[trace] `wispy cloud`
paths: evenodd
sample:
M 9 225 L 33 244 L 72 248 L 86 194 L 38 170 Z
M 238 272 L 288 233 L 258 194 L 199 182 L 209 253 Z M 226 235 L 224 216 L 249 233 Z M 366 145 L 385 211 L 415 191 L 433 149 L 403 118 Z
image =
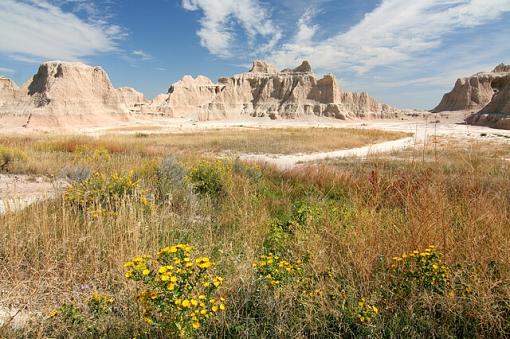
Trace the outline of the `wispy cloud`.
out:
M 296 37 L 270 55 L 270 59 L 282 66 L 296 63 L 302 59 L 310 59 L 318 68 L 335 70 L 348 68 L 360 74 L 379 66 L 394 65 L 412 58 L 421 53 L 440 47 L 445 36 L 462 29 L 475 27 L 495 20 L 510 9 L 510 0 L 383 0 L 379 6 L 365 16 L 363 20 L 345 32 L 340 32 L 329 38 L 322 40 L 314 40 L 313 34 L 319 29 L 315 26 L 311 26 L 311 17 L 310 12 L 306 12 L 298 23 Z M 302 38 L 305 33 L 306 40 Z
M 50 59 L 79 60 L 89 56 L 119 51 L 118 42 L 126 36 L 125 30 L 120 26 L 112 24 L 97 16 L 88 20 L 80 18 L 72 12 L 65 12 L 56 4 L 41 0 L 1 0 L 0 5 L 0 53 L 5 54 L 22 61 L 36 59 Z M 84 11 L 92 12 L 96 9 L 83 1 L 65 0 L 83 8 Z
M 13 74 L 17 72 L 13 69 L 8 68 L 0 67 L 0 75 L 1 73 L 8 74 Z
M 132 55 L 138 57 L 143 60 L 151 60 L 152 58 L 152 56 L 151 55 L 147 53 L 142 50 L 135 50 L 131 52 Z
M 202 11 L 203 15 L 200 21 L 201 26 L 197 33 L 203 46 L 208 49 L 210 53 L 225 58 L 233 56 L 232 50 L 239 41 L 239 33 L 236 33 L 236 28 L 241 28 L 243 34 L 247 36 L 248 46 L 253 47 L 257 42 L 257 50 L 260 52 L 266 52 L 272 49 L 281 39 L 281 33 L 279 28 L 271 20 L 269 11 L 257 0 L 182 0 L 182 7 L 189 11 Z

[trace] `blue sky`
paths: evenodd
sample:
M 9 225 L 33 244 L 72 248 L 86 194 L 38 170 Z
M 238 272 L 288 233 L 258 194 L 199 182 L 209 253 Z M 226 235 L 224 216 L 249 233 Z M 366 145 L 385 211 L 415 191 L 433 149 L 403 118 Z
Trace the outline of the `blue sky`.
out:
M 456 78 L 492 68 L 500 62 L 510 63 L 510 0 L 223 0 L 0 0 L 0 73 L 22 84 L 36 72 L 38 64 L 47 60 L 77 60 L 106 68 L 115 87 L 130 86 L 144 92 L 149 99 L 167 90 L 168 86 L 186 74 L 207 76 L 213 79 L 245 71 L 252 59 L 266 59 L 281 68 L 297 66 L 303 58 L 310 61 L 317 75 L 334 73 L 347 90 L 365 91 L 382 101 L 398 107 L 430 109 L 438 103 L 443 93 L 451 88 Z

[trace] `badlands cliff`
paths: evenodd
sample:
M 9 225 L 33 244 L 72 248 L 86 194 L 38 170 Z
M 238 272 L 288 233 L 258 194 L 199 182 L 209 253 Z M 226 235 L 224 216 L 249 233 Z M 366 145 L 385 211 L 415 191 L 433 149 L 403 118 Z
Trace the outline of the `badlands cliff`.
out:
M 214 83 L 205 76 L 194 77 L 188 76 L 170 86 L 167 93 L 159 95 L 149 103 L 142 94 L 131 88 L 114 88 L 106 72 L 100 67 L 92 67 L 81 63 L 53 61 L 42 64 L 35 75 L 20 88 L 8 78 L 0 78 L 0 126 L 49 127 L 98 126 L 136 117 L 155 115 L 201 120 L 205 120 L 246 117 L 295 118 L 310 116 L 322 116 L 343 119 L 371 117 L 393 117 L 401 111 L 376 101 L 366 93 L 354 93 L 342 90 L 333 75 L 326 75 L 321 78 L 316 78 L 309 63 L 305 61 L 296 68 L 279 71 L 270 64 L 260 60 L 254 62 L 252 67 L 248 72 L 219 79 L 218 83 Z
M 142 94 L 131 88 L 114 88 L 106 72 L 101 67 L 92 67 L 81 63 L 52 61 L 42 64 L 35 75 L 20 88 L 8 83 L 5 79 L 1 81 L 0 90 L 0 124 L 22 124 L 26 126 L 31 124 L 52 125 L 56 126 L 71 124 L 100 124 L 105 120 L 117 119 L 124 115 L 140 111 L 146 100 Z
M 490 72 L 481 72 L 467 78 L 458 79 L 452 91 L 444 95 L 441 103 L 431 111 L 433 112 L 470 110 L 474 113 L 465 120 L 468 124 L 488 126 L 496 128 L 510 129 L 510 65 L 500 64 Z
M 305 61 L 295 69 L 285 69 L 279 72 L 270 64 L 259 60 L 254 62 L 252 67 L 248 72 L 228 77 L 220 78 L 217 84 L 213 84 L 209 79 L 201 76 L 195 79 L 189 76 L 172 85 L 167 93 L 159 96 L 152 102 L 151 109 L 157 112 L 171 115 L 175 117 L 191 117 L 202 120 L 229 118 L 243 116 L 264 116 L 294 118 L 310 115 L 333 117 L 340 119 L 360 117 L 390 117 L 399 111 L 378 102 L 366 93 L 353 93 L 342 90 L 333 75 L 326 75 L 320 79 L 316 78 L 309 63 Z

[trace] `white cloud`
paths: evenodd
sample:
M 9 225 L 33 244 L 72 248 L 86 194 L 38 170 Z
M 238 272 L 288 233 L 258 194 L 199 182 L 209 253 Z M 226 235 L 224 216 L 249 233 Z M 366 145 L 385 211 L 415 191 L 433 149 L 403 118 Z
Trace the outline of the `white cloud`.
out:
M 0 73 L 8 74 L 12 74 L 16 72 L 14 69 L 7 68 L 3 67 L 0 67 Z
M 233 56 L 232 49 L 239 38 L 235 32 L 235 27 L 241 27 L 248 38 L 248 46 L 254 46 L 258 39 L 263 39 L 264 43 L 257 43 L 257 50 L 260 52 L 266 52 L 270 50 L 278 43 L 281 38 L 281 34 L 279 30 L 273 23 L 267 10 L 256 0 L 182 0 L 182 7 L 189 11 L 203 11 L 203 16 L 200 21 L 201 26 L 197 33 L 200 38 L 202 46 L 208 49 L 210 53 L 222 57 L 229 57 Z
M 309 25 L 312 19 L 309 12 L 299 21 L 295 38 L 270 55 L 270 59 L 281 67 L 296 64 L 303 59 L 309 59 L 315 67 L 322 69 L 337 70 L 347 68 L 361 74 L 377 66 L 395 65 L 415 57 L 419 54 L 441 47 L 445 36 L 460 29 L 478 26 L 495 20 L 505 12 L 510 11 L 510 0 L 383 0 L 381 4 L 346 32 L 340 32 L 332 37 L 319 41 L 313 41 L 312 36 L 321 28 Z
M 11 0 L 0 0 L 0 53 L 8 55 L 19 60 L 46 59 L 79 60 L 88 56 L 118 51 L 117 42 L 126 36 L 123 29 L 119 26 L 110 24 L 103 19 L 84 20 L 72 13 L 65 12 L 59 7 L 46 1 L 38 0 L 15 1 Z M 90 11 L 94 9 L 89 6 L 87 10 Z M 78 5 L 85 3 L 78 1 Z
M 152 59 L 152 57 L 151 55 L 147 53 L 142 50 L 133 50 L 131 54 L 142 59 L 143 60 L 148 60 Z

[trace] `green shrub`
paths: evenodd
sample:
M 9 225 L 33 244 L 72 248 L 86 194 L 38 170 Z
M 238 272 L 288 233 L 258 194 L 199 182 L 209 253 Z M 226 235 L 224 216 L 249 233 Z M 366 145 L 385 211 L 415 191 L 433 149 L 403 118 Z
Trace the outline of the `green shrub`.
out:
M 81 210 L 100 214 L 106 210 L 115 210 L 118 203 L 125 198 L 131 198 L 134 202 L 138 202 L 146 206 L 149 202 L 144 192 L 140 187 L 138 182 L 133 180 L 131 174 L 125 175 L 114 173 L 108 176 L 100 173 L 97 173 L 82 181 L 71 184 L 64 193 L 64 199 L 68 204 Z
M 193 192 L 204 195 L 218 196 L 225 192 L 225 177 L 227 170 L 226 166 L 222 161 L 209 162 L 203 161 L 191 168 L 187 177 L 193 188 Z
M 440 293 L 444 293 L 449 284 L 449 278 L 448 269 L 442 261 L 442 255 L 435 246 L 431 245 L 422 252 L 416 250 L 396 257 L 392 258 L 392 263 L 390 269 L 394 286 L 401 292 L 408 293 L 416 289 L 420 289 Z

